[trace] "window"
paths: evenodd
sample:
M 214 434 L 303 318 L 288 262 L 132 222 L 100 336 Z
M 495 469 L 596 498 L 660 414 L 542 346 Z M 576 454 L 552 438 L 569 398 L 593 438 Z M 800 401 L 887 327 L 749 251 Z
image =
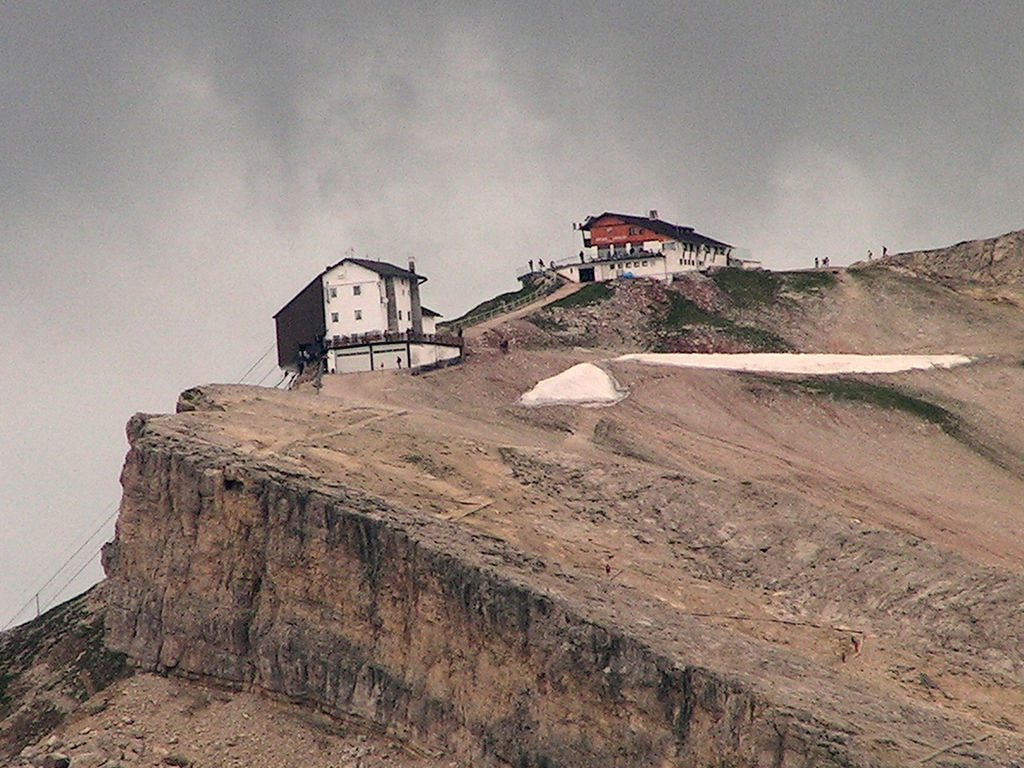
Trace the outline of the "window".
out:
M 330 287 L 329 291 L 329 295 L 331 299 L 337 297 L 337 288 L 335 287 Z
M 354 311 L 354 319 L 357 321 L 362 320 L 362 311 L 358 309 Z
M 354 285 L 353 288 L 353 296 L 357 296 L 361 295 L 361 286 L 359 285 Z
M 339 313 L 335 312 L 331 312 L 331 321 L 335 323 L 339 321 Z
M 398 320 L 402 320 L 403 319 L 402 310 L 398 310 L 397 313 L 397 318 Z

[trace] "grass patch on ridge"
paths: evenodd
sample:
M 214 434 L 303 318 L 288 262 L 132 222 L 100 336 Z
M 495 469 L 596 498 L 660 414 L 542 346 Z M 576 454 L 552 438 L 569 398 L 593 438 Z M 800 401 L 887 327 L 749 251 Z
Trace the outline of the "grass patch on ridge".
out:
M 769 303 L 775 299 L 782 281 L 775 273 L 761 270 L 745 270 L 738 268 L 727 268 L 712 272 L 710 276 L 720 290 L 727 295 L 733 304 L 739 308 L 749 308 Z
M 937 425 L 945 432 L 954 437 L 961 438 L 963 430 L 960 419 L 950 411 L 934 403 L 890 385 L 876 384 L 857 379 L 842 377 L 809 377 L 797 379 L 786 379 L 787 383 L 814 394 L 826 395 L 838 400 L 867 403 L 881 408 L 901 411 Z
M 798 293 L 805 293 L 819 291 L 833 286 L 836 282 L 836 276 L 829 270 L 821 271 L 800 271 L 777 273 L 786 289 Z
M 752 326 L 738 324 L 722 315 L 704 310 L 692 301 L 677 293 L 670 295 L 670 304 L 663 316 L 652 321 L 651 328 L 661 334 L 687 335 L 692 332 L 693 326 L 705 326 L 713 328 L 724 335 L 734 338 L 762 352 L 787 351 L 792 348 L 784 339 L 768 329 Z
M 785 339 L 771 331 L 761 327 L 742 325 L 729 325 L 723 329 L 725 333 L 750 345 L 759 351 L 770 352 L 784 352 L 791 351 L 792 347 Z
M 582 288 L 548 305 L 549 308 L 559 307 L 564 308 L 583 306 L 588 306 L 602 302 L 614 295 L 614 289 L 610 283 L 604 282 L 594 282 L 587 284 Z
M 657 321 L 657 325 L 663 330 L 678 329 L 690 325 L 708 325 L 722 327 L 731 324 L 728 319 L 720 315 L 704 310 L 691 300 L 678 293 L 671 293 L 669 306 L 663 317 Z

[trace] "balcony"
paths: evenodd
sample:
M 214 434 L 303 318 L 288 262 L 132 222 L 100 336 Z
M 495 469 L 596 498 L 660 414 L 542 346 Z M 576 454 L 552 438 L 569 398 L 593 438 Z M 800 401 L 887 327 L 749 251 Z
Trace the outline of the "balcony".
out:
M 411 331 L 401 332 L 375 331 L 360 334 L 336 335 L 326 338 L 324 344 L 325 349 L 332 350 L 342 349 L 373 344 L 394 343 L 423 343 L 457 347 L 463 348 L 463 340 L 460 335 L 445 333 L 428 334 Z

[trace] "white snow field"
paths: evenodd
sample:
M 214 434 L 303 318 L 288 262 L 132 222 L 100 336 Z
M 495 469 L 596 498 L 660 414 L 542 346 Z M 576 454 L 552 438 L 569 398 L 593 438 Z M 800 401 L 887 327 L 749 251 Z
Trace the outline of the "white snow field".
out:
M 814 375 L 892 373 L 903 371 L 953 367 L 973 362 L 974 358 L 957 354 L 935 355 L 882 355 L 771 353 L 637 353 L 614 358 L 609 362 L 633 362 L 655 365 L 754 372 Z M 562 405 L 603 406 L 617 403 L 629 394 L 619 386 L 608 372 L 593 363 L 580 363 L 555 376 L 543 380 L 521 396 L 519 403 L 529 406 Z
M 563 405 L 603 406 L 613 404 L 624 398 L 627 393 L 619 387 L 611 375 L 600 367 L 591 363 L 580 363 L 555 376 L 542 380 L 529 391 L 521 396 L 519 402 L 526 406 Z
M 820 375 L 856 373 L 864 374 L 879 373 L 889 373 L 936 368 L 949 368 L 974 362 L 972 357 L 956 354 L 934 355 L 867 355 L 845 354 L 767 353 L 641 353 L 629 354 L 614 358 L 615 362 L 637 362 L 646 364 L 742 371 Z

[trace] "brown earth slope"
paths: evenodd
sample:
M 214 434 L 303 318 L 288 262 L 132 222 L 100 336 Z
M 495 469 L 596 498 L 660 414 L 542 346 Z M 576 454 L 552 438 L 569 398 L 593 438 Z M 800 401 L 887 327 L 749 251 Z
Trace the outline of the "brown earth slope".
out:
M 306 704 L 384 731 L 430 759 L 482 765 L 852 765 L 1007 766 L 1024 764 L 1024 661 L 1022 657 L 1024 437 L 1019 413 L 1024 402 L 1024 313 L 1009 303 L 980 300 L 961 288 L 876 266 L 812 279 L 782 277 L 766 294 L 706 283 L 672 287 L 693 305 L 649 333 L 622 329 L 645 285 L 495 329 L 489 340 L 528 331 L 533 350 L 514 345 L 506 356 L 482 344 L 464 365 L 424 375 L 374 374 L 327 378 L 321 395 L 211 386 L 185 395 L 185 412 L 135 422 L 116 547 L 109 554 L 112 642 L 143 667 Z M 609 364 L 630 396 L 611 408 L 522 408 L 515 399 L 537 381 L 579 361 L 704 331 L 713 342 L 758 328 L 802 351 L 961 352 L 984 357 L 960 369 L 825 381 Z M 573 339 L 591 339 L 585 349 L 550 348 Z M 674 299 L 652 294 L 666 312 Z

